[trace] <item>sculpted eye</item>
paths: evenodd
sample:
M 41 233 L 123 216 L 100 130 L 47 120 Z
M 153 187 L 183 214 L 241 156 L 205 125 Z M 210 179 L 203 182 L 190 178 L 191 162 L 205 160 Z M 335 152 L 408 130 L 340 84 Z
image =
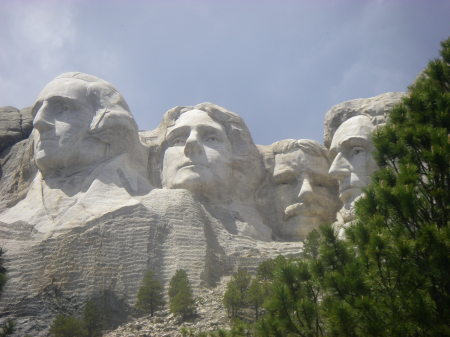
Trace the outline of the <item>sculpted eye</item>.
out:
M 354 156 L 365 152 L 365 149 L 362 147 L 353 147 L 351 153 L 352 156 Z
M 175 138 L 171 140 L 170 140 L 169 144 L 172 146 L 180 146 L 184 145 L 185 142 L 183 138 L 182 137 L 178 137 L 176 138 Z
M 207 136 L 205 140 L 207 141 L 205 142 L 217 142 L 218 140 L 218 138 L 214 135 L 210 135 L 208 136 Z
M 55 112 L 59 114 L 65 113 L 66 112 L 70 110 L 70 108 L 68 104 L 64 103 L 57 103 L 55 107 Z

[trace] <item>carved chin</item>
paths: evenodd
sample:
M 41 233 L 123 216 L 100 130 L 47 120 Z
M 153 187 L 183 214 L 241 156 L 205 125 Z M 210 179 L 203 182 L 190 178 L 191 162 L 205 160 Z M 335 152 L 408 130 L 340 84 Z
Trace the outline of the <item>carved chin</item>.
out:
M 351 187 L 342 191 L 339 196 L 340 200 L 344 203 L 344 207 L 348 208 L 352 206 L 356 199 L 362 195 L 362 187 Z
M 312 230 L 318 228 L 324 222 L 317 216 L 305 216 L 297 215 L 284 222 L 284 223 L 281 227 L 281 233 L 283 237 L 290 240 L 294 239 L 295 240 L 301 240 L 305 239 Z
M 189 171 L 188 173 L 185 169 L 184 172 L 178 172 L 175 177 L 171 179 L 171 180 L 167 186 L 167 188 L 174 189 L 178 189 L 197 190 L 197 189 L 202 183 L 202 177 L 200 173 Z

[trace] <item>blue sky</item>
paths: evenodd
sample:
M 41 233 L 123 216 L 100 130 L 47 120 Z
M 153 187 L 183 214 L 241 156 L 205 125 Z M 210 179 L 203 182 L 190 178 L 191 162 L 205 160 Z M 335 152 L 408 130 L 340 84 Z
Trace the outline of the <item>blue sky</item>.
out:
M 431 59 L 438 57 L 441 41 L 450 36 L 450 0 L 269 0 L 128 0 L 71 0 L 0 0 L 0 105 L 11 105 L 20 108 L 31 105 L 44 85 L 57 75 L 69 71 L 80 71 L 95 75 L 114 84 L 126 99 L 141 130 L 156 128 L 165 110 L 178 105 L 193 105 L 205 101 L 213 102 L 241 115 L 246 122 L 257 144 L 267 144 L 286 138 L 307 138 L 322 141 L 324 115 L 329 108 L 345 100 L 371 96 L 390 91 L 404 91 Z

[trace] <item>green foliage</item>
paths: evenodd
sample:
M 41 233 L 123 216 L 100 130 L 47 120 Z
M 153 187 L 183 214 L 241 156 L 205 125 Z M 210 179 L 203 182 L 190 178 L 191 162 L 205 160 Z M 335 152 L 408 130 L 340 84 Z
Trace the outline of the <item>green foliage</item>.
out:
M 140 312 L 144 313 L 149 314 L 153 317 L 154 312 L 164 305 L 163 288 L 161 284 L 154 276 L 152 271 L 148 271 L 144 276 L 142 285 L 138 291 L 136 307 Z
M 226 291 L 224 295 L 223 302 L 228 311 L 228 315 L 233 318 L 238 317 L 240 310 L 246 307 L 247 301 L 247 292 L 250 285 L 251 277 L 245 270 L 240 268 L 232 277 L 230 281 L 227 285 Z
M 115 293 L 109 290 L 105 290 L 93 296 L 86 304 L 83 313 L 83 319 L 88 328 L 94 335 L 99 331 L 107 329 L 114 329 L 119 325 L 123 323 L 127 320 L 129 309 L 128 305 L 123 300 L 118 298 Z
M 5 321 L 5 322 L 0 328 L 0 337 L 5 337 L 10 335 L 14 332 L 15 328 L 15 321 L 11 319 L 9 319 Z
M 83 321 L 85 328 L 87 337 L 96 337 L 101 336 L 101 331 L 105 328 L 106 322 L 104 314 L 96 300 L 89 300 L 86 304 L 84 309 L 83 316 Z
M 358 248 L 358 255 L 355 259 L 363 269 L 358 278 L 368 289 L 359 289 L 358 295 L 364 300 L 354 302 L 347 313 L 360 320 L 353 329 L 353 333 L 372 335 L 405 336 L 435 336 L 450 335 L 450 141 L 450 39 L 443 43 L 442 59 L 432 61 L 409 89 L 409 95 L 390 113 L 390 122 L 373 137 L 377 149 L 376 158 L 381 168 L 374 176 L 374 183 L 368 187 L 366 195 L 357 206 L 358 221 L 348 232 L 349 244 Z
M 53 322 L 50 328 L 50 337 L 82 337 L 86 336 L 86 330 L 85 332 L 83 321 L 72 316 L 59 315 Z
M 192 290 L 186 271 L 179 269 L 172 278 L 170 282 L 169 289 L 169 298 L 170 302 L 169 307 L 170 311 L 175 314 L 181 315 L 183 319 L 193 315 L 195 312 L 195 304 Z
M 3 265 L 3 256 L 4 252 L 2 248 L 0 248 L 0 296 L 7 279 L 6 274 L 6 270 Z
M 55 336 L 68 337 L 72 336 L 83 337 L 98 337 L 102 335 L 103 330 L 110 329 L 114 329 L 126 320 L 127 312 L 127 308 L 123 301 L 118 300 L 114 293 L 110 291 L 105 291 L 92 297 L 86 304 L 80 318 L 64 315 L 58 315 L 53 322 L 50 330 L 51 336 Z
M 276 265 L 268 275 L 273 275 L 269 297 L 264 305 L 267 312 L 258 324 L 258 335 L 269 336 L 450 336 L 450 119 L 450 39 L 443 42 L 442 59 L 432 61 L 409 89 L 409 95 L 391 112 L 389 122 L 373 136 L 377 151 L 375 157 L 380 166 L 365 194 L 356 205 L 357 219 L 346 232 L 346 239 L 340 241 L 330 226 L 322 226 L 320 234 L 313 232 L 306 243 L 303 258 Z
M 297 336 L 323 336 L 323 322 L 320 315 L 320 301 L 323 295 L 318 276 L 318 273 L 312 272 L 318 269 L 318 262 L 316 254 L 307 253 L 308 249 L 317 250 L 318 246 L 317 235 L 315 231 L 310 237 L 305 244 L 305 257 L 302 259 L 288 261 L 286 260 L 278 260 L 275 266 L 273 274 L 274 278 L 271 284 L 271 290 L 268 298 L 264 305 L 267 312 L 257 326 L 258 335 L 263 336 L 284 336 L 288 335 Z
M 246 299 L 247 304 L 253 308 L 255 313 L 255 320 L 258 320 L 259 318 L 260 309 L 264 301 L 264 299 L 265 291 L 263 282 L 258 278 L 253 278 L 248 289 L 246 296 L 247 300 Z

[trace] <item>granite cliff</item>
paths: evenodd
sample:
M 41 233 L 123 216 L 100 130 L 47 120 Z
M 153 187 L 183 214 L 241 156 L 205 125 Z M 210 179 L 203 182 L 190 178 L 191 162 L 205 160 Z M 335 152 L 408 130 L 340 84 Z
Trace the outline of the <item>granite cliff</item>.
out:
M 34 336 L 45 336 L 51 320 L 59 313 L 79 313 L 86 301 L 97 294 L 107 292 L 130 307 L 135 303 L 138 288 L 145 272 L 152 269 L 165 286 L 178 268 L 186 269 L 197 295 L 212 291 L 240 266 L 253 272 L 261 261 L 279 255 L 296 255 L 302 250 L 302 242 L 310 231 L 322 224 L 335 222 L 338 231 L 352 218 L 338 215 L 352 212 L 352 206 L 375 168 L 371 158 L 370 134 L 387 114 L 394 103 L 400 100 L 402 93 L 388 93 L 373 98 L 350 101 L 334 107 L 325 115 L 325 146 L 309 139 L 283 140 L 267 146 L 255 145 L 250 132 L 240 116 L 212 103 L 202 103 L 195 106 L 178 106 L 165 113 L 159 126 L 154 130 L 139 132 L 124 97 L 109 83 L 90 75 L 79 73 L 67 73 L 57 77 L 42 90 L 32 108 L 20 110 L 10 107 L 0 108 L 0 246 L 4 249 L 8 280 L 0 300 L 1 319 L 14 318 L 18 324 L 18 335 L 30 333 Z M 358 154 L 348 155 L 356 146 Z

